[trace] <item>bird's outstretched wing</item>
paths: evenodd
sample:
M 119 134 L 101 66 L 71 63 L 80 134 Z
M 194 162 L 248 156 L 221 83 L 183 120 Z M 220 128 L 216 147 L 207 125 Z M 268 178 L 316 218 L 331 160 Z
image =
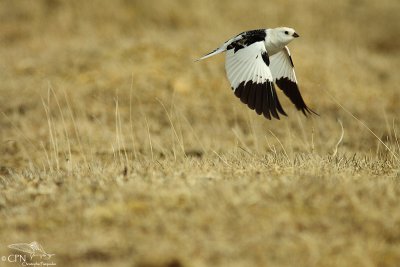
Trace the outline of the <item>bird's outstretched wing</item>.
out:
M 291 101 L 295 105 L 297 109 L 302 111 L 305 116 L 312 113 L 319 115 L 309 108 L 305 103 L 300 93 L 297 83 L 296 74 L 295 76 L 294 65 L 290 53 L 289 49 L 286 45 L 281 51 L 271 56 L 270 59 L 271 64 L 269 65 L 273 78 L 273 79 L 278 86 Z
M 257 39 L 248 40 L 244 37 L 231 43 L 227 46 L 225 67 L 228 79 L 236 96 L 251 109 L 255 110 L 259 115 L 263 114 L 266 118 L 271 119 L 271 114 L 274 118 L 279 119 L 278 112 L 284 115 L 286 115 L 278 99 L 273 82 L 273 77 L 269 68 L 270 62 L 269 57 L 264 44 L 264 40 L 257 41 Z

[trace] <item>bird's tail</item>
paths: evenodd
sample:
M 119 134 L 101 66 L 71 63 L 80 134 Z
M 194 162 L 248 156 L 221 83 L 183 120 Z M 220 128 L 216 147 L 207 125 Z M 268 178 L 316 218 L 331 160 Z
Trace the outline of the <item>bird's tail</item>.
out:
M 224 45 L 216 49 L 202 57 L 194 61 L 197 61 L 195 62 L 200 61 L 206 59 L 213 56 L 221 53 L 225 51 L 226 50 L 226 46 Z
M 242 38 L 241 34 L 238 35 L 234 37 L 235 38 L 230 39 L 223 44 L 223 45 L 209 53 L 202 57 L 194 61 L 197 61 L 195 62 L 203 60 L 226 51 L 228 46 L 233 42 L 238 40 L 242 39 Z

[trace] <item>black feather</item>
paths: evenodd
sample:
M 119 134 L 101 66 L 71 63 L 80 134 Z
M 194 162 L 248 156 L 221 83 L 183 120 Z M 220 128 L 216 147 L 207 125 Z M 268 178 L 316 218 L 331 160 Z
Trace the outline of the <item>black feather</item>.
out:
M 248 102 L 249 91 L 246 85 L 246 88 L 245 86 L 245 82 L 243 82 L 239 84 L 238 89 L 241 87 L 242 87 L 241 91 L 242 91 L 240 99 L 243 102 L 241 103 L 247 104 Z
M 258 115 L 263 114 L 265 118 L 271 120 L 272 116 L 273 117 L 280 120 L 279 113 L 283 115 L 287 116 L 286 112 L 283 109 L 278 97 L 273 83 L 267 80 L 265 83 L 256 83 L 252 81 L 244 82 L 239 84 L 235 91 L 235 95 L 245 104 L 251 109 L 255 110 Z
M 276 107 L 279 113 L 281 113 L 283 115 L 287 116 L 287 115 L 282 106 L 277 95 L 274 84 L 272 83 L 271 82 L 274 94 L 276 97 L 275 96 L 276 103 Z
M 266 65 L 269 66 L 270 64 L 270 62 L 268 54 L 265 50 L 262 54 L 262 58 Z
M 269 108 L 272 116 L 276 118 L 276 119 L 280 119 L 278 113 L 277 114 L 276 102 L 276 98 L 277 98 L 275 89 L 274 88 L 272 83 L 270 82 L 268 82 L 267 85 L 267 91 L 269 94 Z
M 297 109 L 302 111 L 305 116 L 312 113 L 318 115 L 318 114 L 309 108 L 305 103 L 300 93 L 297 83 L 296 83 L 288 78 L 287 77 L 283 77 L 283 78 L 278 79 L 277 78 L 276 83 L 278 86 L 291 101 L 296 107 Z
M 233 42 L 227 46 L 227 50 L 234 49 L 234 53 L 256 42 L 263 41 L 265 40 L 266 35 L 266 31 L 263 29 L 257 29 L 259 30 L 255 30 L 244 32 L 238 35 L 242 37 L 242 38 L 238 40 Z
M 250 109 L 254 110 L 256 105 L 256 91 L 259 89 L 257 84 L 252 82 L 248 82 L 249 86 L 250 93 L 249 94 L 248 102 L 247 104 Z
M 256 93 L 256 97 L 255 101 L 256 101 L 255 105 L 255 109 L 258 115 L 260 115 L 262 113 L 263 109 L 263 97 L 264 91 L 265 91 L 263 87 L 257 87 Z
M 236 88 L 235 92 L 234 90 L 235 95 L 239 98 L 241 98 L 241 96 L 243 91 L 243 87 L 242 86 L 238 86 L 240 87 Z M 234 89 L 233 87 L 232 90 Z

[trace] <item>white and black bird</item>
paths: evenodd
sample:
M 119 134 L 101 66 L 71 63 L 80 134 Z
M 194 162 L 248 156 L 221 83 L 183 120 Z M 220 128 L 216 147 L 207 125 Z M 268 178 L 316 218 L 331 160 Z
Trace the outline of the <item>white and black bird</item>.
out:
M 268 119 L 274 118 L 279 119 L 278 112 L 283 115 L 287 116 L 280 103 L 274 85 L 274 81 L 277 85 L 291 101 L 294 105 L 306 115 L 313 113 L 318 115 L 306 105 L 300 93 L 298 86 L 293 63 L 289 49 L 287 46 L 290 42 L 299 36 L 294 29 L 286 27 L 281 27 L 272 29 L 260 29 L 243 32 L 227 41 L 221 46 L 198 60 L 202 60 L 226 51 L 226 58 L 225 67 L 227 76 L 235 95 L 245 104 L 251 109 L 256 111 L 259 115 L 263 114 Z

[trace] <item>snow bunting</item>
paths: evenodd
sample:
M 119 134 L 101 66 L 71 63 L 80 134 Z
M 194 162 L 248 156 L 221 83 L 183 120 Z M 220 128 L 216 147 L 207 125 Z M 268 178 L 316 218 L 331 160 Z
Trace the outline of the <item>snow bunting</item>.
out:
M 226 58 L 225 67 L 227 76 L 235 95 L 245 104 L 251 109 L 256 111 L 258 115 L 262 114 L 268 119 L 274 118 L 279 119 L 278 112 L 287 116 L 280 103 L 274 87 L 274 82 L 292 102 L 298 110 L 301 110 L 305 116 L 312 113 L 317 114 L 306 105 L 300 93 L 298 86 L 293 63 L 289 49 L 287 46 L 290 42 L 299 36 L 294 29 L 286 27 L 281 27 L 272 29 L 262 29 L 247 31 L 236 36 L 227 41 L 221 46 L 198 60 L 202 60 L 226 51 Z

